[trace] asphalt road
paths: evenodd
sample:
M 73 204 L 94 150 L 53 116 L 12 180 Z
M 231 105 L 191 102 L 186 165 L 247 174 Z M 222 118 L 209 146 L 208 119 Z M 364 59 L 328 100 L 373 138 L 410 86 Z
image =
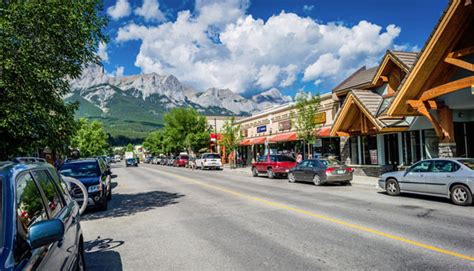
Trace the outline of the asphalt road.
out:
M 93 270 L 328 270 L 474 270 L 474 207 L 457 207 L 443 199 L 406 195 L 399 197 L 391 197 L 372 187 L 364 186 L 328 186 L 316 187 L 310 184 L 298 183 L 293 184 L 284 179 L 253 178 L 248 174 L 237 173 L 231 170 L 217 171 L 192 171 L 188 169 L 139 164 L 139 168 L 126 168 L 122 165 L 115 165 L 112 172 L 117 175 L 114 181 L 113 197 L 107 212 L 91 211 L 84 215 L 82 222 L 86 243 L 86 265 Z

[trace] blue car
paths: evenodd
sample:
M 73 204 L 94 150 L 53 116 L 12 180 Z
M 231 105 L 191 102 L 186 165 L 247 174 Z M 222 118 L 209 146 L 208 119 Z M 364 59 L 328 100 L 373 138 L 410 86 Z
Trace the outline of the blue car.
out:
M 84 248 L 83 235 L 80 224 L 79 206 L 70 196 L 66 185 L 53 166 L 43 162 L 28 163 L 0 162 L 0 210 L 2 218 L 0 222 L 0 270 L 84 270 Z
M 88 159 L 84 159 L 68 161 L 61 166 L 59 171 L 62 175 L 75 178 L 84 184 L 88 191 L 88 207 L 97 207 L 101 210 L 107 210 L 108 206 L 108 202 L 112 197 L 111 184 L 110 177 L 111 173 L 101 158 L 89 158 Z M 73 187 L 72 192 L 75 198 L 75 194 L 82 193 L 79 187 Z
M 133 166 L 138 167 L 138 165 L 137 158 L 129 158 L 127 159 L 126 160 L 126 167 Z

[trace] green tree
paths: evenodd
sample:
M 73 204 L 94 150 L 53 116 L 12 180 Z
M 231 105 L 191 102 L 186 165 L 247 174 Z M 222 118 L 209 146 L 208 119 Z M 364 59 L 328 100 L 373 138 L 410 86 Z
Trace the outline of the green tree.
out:
M 103 31 L 108 21 L 101 11 L 102 5 L 100 0 L 83 0 L 81 1 L 0 1 L 0 160 L 13 155 L 31 153 L 48 145 L 54 151 L 67 148 L 76 127 L 73 118 L 77 105 L 64 103 L 62 97 L 70 91 L 68 79 L 79 77 L 85 64 L 100 61 L 96 53 L 99 42 L 106 40 Z
M 108 137 L 103 128 L 102 122 L 94 121 L 89 121 L 83 118 L 79 120 L 80 127 L 76 134 L 72 140 L 72 147 L 76 148 L 79 150 L 82 157 L 88 157 L 102 155 L 106 154 L 108 150 L 108 145 L 107 143 Z
M 125 152 L 133 152 L 134 151 L 134 147 L 130 142 L 125 148 Z
M 300 92 L 296 95 L 296 103 L 291 114 L 294 121 L 295 126 L 298 137 L 303 140 L 303 157 L 306 157 L 306 143 L 309 150 L 309 144 L 313 144 L 316 140 L 316 136 L 315 132 L 319 125 L 316 121 L 316 116 L 318 111 L 320 107 L 320 97 L 319 93 L 315 95 L 311 95 L 310 93 Z
M 150 133 L 148 135 L 145 139 L 143 145 L 143 147 L 147 150 L 153 155 L 157 155 L 161 154 L 165 152 L 164 147 L 164 131 L 162 130 L 158 130 Z
M 239 144 L 242 138 L 240 132 L 240 125 L 236 125 L 235 122 L 235 117 L 232 116 L 232 117 L 225 122 L 221 133 L 223 138 L 219 141 L 219 145 L 224 146 L 227 155 L 236 150 L 237 150 Z M 235 164 L 233 164 L 232 167 L 235 167 Z M 235 163 L 235 159 L 234 158 L 233 163 Z
M 174 108 L 164 116 L 164 141 L 166 145 L 167 151 L 176 153 L 187 149 L 188 150 L 196 151 L 207 146 L 209 142 L 209 129 L 205 117 L 199 114 L 195 109 L 189 108 Z

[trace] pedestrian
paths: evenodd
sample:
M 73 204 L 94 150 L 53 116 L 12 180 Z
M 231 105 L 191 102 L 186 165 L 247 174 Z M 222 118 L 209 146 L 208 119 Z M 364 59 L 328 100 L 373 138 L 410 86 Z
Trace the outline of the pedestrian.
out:
M 301 153 L 299 151 L 296 159 L 297 164 L 298 163 L 301 163 L 303 159 L 303 157 Z

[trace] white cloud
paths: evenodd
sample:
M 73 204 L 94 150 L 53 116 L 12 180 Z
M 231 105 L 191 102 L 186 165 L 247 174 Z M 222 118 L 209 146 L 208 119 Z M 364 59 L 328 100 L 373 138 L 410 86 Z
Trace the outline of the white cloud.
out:
M 131 7 L 128 1 L 126 0 L 117 0 L 116 4 L 112 6 L 110 6 L 107 10 L 107 14 L 111 16 L 113 18 L 111 19 L 117 20 L 121 18 L 129 16 L 131 13 Z
M 376 65 L 385 51 L 393 46 L 393 42 L 400 32 L 400 28 L 390 25 L 385 28 L 364 20 L 353 26 L 331 23 L 324 24 L 307 17 L 301 17 L 295 14 L 283 12 L 272 16 L 265 21 L 245 14 L 249 1 L 203 1 L 197 1 L 195 12 L 183 11 L 178 14 L 176 21 L 164 23 L 157 26 L 145 26 L 131 23 L 120 28 L 116 38 L 119 43 L 138 39 L 142 45 L 134 63 L 145 73 L 154 72 L 161 74 L 173 74 L 186 83 L 200 90 L 212 87 L 227 87 L 236 92 L 243 92 L 254 89 L 267 89 L 271 87 L 287 87 L 292 85 L 301 73 L 305 80 L 321 83 L 328 80 L 335 84 L 361 65 Z
M 303 7 L 303 11 L 307 13 L 311 12 L 314 8 L 316 6 L 312 5 L 304 5 Z
M 134 14 L 141 16 L 147 21 L 156 21 L 161 22 L 166 20 L 165 16 L 159 8 L 159 4 L 158 0 L 144 0 L 142 6 L 134 10 Z
M 115 71 L 113 71 L 110 75 L 110 76 L 115 77 L 122 77 L 124 74 L 124 67 L 122 66 L 118 66 Z
M 107 44 L 103 42 L 100 42 L 98 48 L 98 50 L 97 54 L 101 59 L 102 61 L 107 63 L 109 60 L 109 58 L 107 50 Z

